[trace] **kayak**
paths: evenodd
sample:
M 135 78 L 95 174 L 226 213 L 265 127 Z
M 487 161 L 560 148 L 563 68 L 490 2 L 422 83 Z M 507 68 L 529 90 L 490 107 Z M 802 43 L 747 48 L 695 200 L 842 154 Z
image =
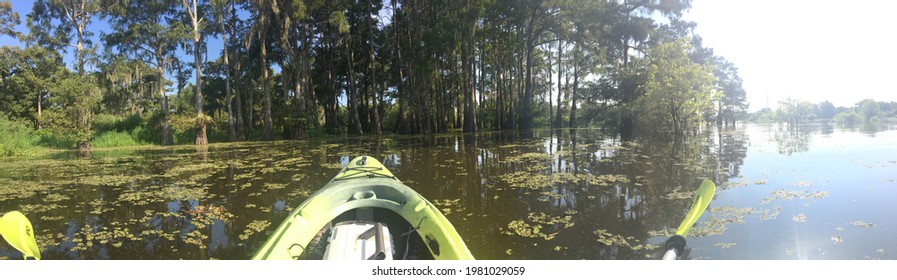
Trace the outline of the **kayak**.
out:
M 361 156 L 352 160 L 328 183 L 291 212 L 254 256 L 253 260 L 281 259 L 285 260 L 296 259 L 373 259 L 470 260 L 475 259 L 454 227 L 436 207 L 421 195 L 401 182 L 377 160 L 371 157 Z

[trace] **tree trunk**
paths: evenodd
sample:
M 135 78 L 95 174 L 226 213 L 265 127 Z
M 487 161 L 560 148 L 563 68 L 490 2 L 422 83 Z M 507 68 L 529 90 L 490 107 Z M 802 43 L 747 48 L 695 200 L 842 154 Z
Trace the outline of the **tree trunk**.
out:
M 167 96 L 165 92 L 165 84 L 163 64 L 164 57 L 162 57 L 161 49 L 156 49 L 157 62 L 156 69 L 159 80 L 158 90 L 161 98 L 161 112 L 162 116 L 161 120 L 162 134 L 161 145 L 169 145 L 173 144 L 173 140 L 172 135 L 170 128 L 170 122 L 168 118 L 168 110 L 169 112 Z
M 471 34 L 471 37 L 465 39 L 465 43 L 463 43 L 461 47 L 462 55 L 462 68 L 461 75 L 463 76 L 464 108 L 464 121 L 463 132 L 475 132 L 478 130 L 476 121 L 475 106 L 475 80 L 476 76 L 474 72 L 472 43 L 473 39 Z
M 196 0 L 193 0 L 192 12 L 188 9 L 191 15 L 193 30 L 194 56 L 195 66 L 195 95 L 194 99 L 197 118 L 195 122 L 196 128 L 196 132 L 195 145 L 207 145 L 208 141 L 206 133 L 206 123 L 203 111 L 202 80 L 201 42 L 201 35 L 199 29 L 199 24 L 197 14 Z
M 549 112 L 547 120 L 548 126 L 550 127 L 554 126 L 552 124 L 554 110 L 551 98 L 551 93 L 552 89 L 549 88 L 547 91 L 547 97 Z M 553 66 L 552 63 L 553 63 L 549 44 L 549 47 L 547 51 L 547 60 L 548 74 L 549 84 L 551 78 Z
M 42 94 L 38 92 L 37 97 L 37 119 L 35 123 L 36 130 L 40 130 L 41 128 L 42 111 Z
M 371 0 L 367 0 L 367 8 L 369 9 L 366 16 L 369 34 L 369 68 L 370 84 L 374 98 L 372 98 L 373 106 L 373 121 L 376 135 L 381 135 L 382 130 L 381 126 L 381 122 L 378 105 L 379 101 L 376 97 L 376 81 L 375 74 L 376 76 L 375 61 L 375 50 L 374 45 L 375 41 L 374 34 L 375 29 L 372 16 L 376 15 L 370 10 L 372 6 Z
M 263 140 L 268 141 L 273 140 L 273 131 L 271 111 L 271 97 L 268 66 L 267 55 L 267 48 L 265 32 L 263 32 L 261 38 L 261 64 L 263 71 L 263 83 L 264 113 L 263 124 L 264 122 Z
M 228 131 L 228 135 L 229 141 L 236 141 L 237 139 L 235 124 L 233 116 L 233 107 L 232 105 L 233 101 L 231 85 L 231 71 L 229 62 L 228 39 L 223 18 L 223 13 L 219 15 L 219 20 L 221 31 L 221 35 L 224 54 L 223 58 L 225 74 L 225 84 L 226 96 L 225 101 L 227 113 Z
M 558 88 L 557 105 L 557 109 L 555 112 L 555 118 L 554 127 L 559 129 L 562 125 L 562 100 L 563 86 L 562 82 L 563 72 L 563 62 L 562 58 L 563 54 L 563 40 L 559 40 L 558 43 Z
M 576 105 L 577 99 L 576 101 L 580 73 L 579 72 L 579 67 L 580 51 L 577 46 L 577 50 L 574 52 L 573 65 L 573 69 L 574 79 L 571 97 L 570 118 L 568 122 L 568 128 L 574 128 L 575 124 L 576 113 L 577 103 Z
M 358 135 L 363 135 L 363 131 L 358 112 L 358 94 L 355 80 L 354 59 L 354 51 L 350 47 L 351 36 L 346 39 L 345 47 L 347 52 L 349 53 L 348 82 L 347 102 L 349 106 L 349 112 L 350 132 L 354 129 L 354 133 Z

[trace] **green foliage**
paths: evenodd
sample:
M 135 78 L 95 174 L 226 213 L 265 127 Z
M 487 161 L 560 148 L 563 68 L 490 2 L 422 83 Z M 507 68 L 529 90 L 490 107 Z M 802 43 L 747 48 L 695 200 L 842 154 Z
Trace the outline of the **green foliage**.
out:
M 58 132 L 48 129 L 43 129 L 36 132 L 38 139 L 37 143 L 41 146 L 50 148 L 63 149 L 70 149 L 76 146 L 77 140 L 75 136 Z
M 118 147 L 122 147 L 144 145 L 149 144 L 136 139 L 132 133 L 126 132 L 110 131 L 100 133 L 92 139 L 92 143 L 93 147 L 100 148 Z
M 862 121 L 862 117 L 856 111 L 852 110 L 848 110 L 840 113 L 834 116 L 833 120 L 838 124 L 851 127 L 861 123 Z
M 681 135 L 686 131 L 700 124 L 702 113 L 710 109 L 712 105 L 711 101 L 712 89 L 714 78 L 711 67 L 695 63 L 689 57 L 687 53 L 692 47 L 684 40 L 678 40 L 673 42 L 665 43 L 651 50 L 651 62 L 647 71 L 647 81 L 643 86 L 644 95 L 637 100 L 636 105 L 638 115 L 637 119 L 640 126 L 655 128 L 659 131 L 671 132 L 677 135 Z
M 46 120 L 48 125 L 54 132 L 74 138 L 76 144 L 80 145 L 89 141 L 92 134 L 91 126 L 92 118 L 92 108 L 98 103 L 100 96 L 99 88 L 90 79 L 71 74 L 67 70 L 63 69 L 55 74 L 58 77 L 50 87 L 51 95 L 49 99 L 51 103 L 57 105 L 48 109 Z
M 41 149 L 37 147 L 37 141 L 38 139 L 34 132 L 30 128 L 23 124 L 14 122 L 9 120 L 0 113 L 0 157 L 15 156 L 29 156 L 34 155 Z
M 865 122 L 870 122 L 873 118 L 880 117 L 882 113 L 880 106 L 875 100 L 867 99 L 862 101 L 858 105 L 859 109 L 862 117 Z
M 816 117 L 814 113 L 814 105 L 806 101 L 791 99 L 790 98 L 779 102 L 779 107 L 776 111 L 777 120 L 788 124 L 795 125 L 808 122 L 814 120 Z
M 18 13 L 12 11 L 11 3 L 7 0 L 2 0 L 4 1 L 0 1 L 0 35 L 6 35 L 12 37 L 16 37 L 19 35 L 17 31 L 15 31 L 15 26 L 20 24 L 20 18 Z
M 768 108 L 764 108 L 760 110 L 751 114 L 748 118 L 749 121 L 757 123 L 771 123 L 776 121 L 777 117 L 776 112 Z
M 831 102 L 827 101 L 824 101 L 818 105 L 818 110 L 816 113 L 817 117 L 821 119 L 830 119 L 834 118 L 836 114 L 836 110 L 834 106 Z

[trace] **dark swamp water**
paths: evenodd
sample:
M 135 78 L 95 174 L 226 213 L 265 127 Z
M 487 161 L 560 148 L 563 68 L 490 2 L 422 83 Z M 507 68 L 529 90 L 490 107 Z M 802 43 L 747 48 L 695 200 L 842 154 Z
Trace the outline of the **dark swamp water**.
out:
M 84 159 L 72 153 L 57 153 L 34 159 L 4 159 L 0 164 L 0 212 L 19 210 L 32 220 L 43 259 L 248 259 L 292 209 L 331 179 L 350 158 L 363 154 L 379 158 L 397 177 L 442 209 L 477 259 L 659 259 L 663 253 L 660 246 L 684 218 L 700 179 L 712 179 L 718 186 L 715 198 L 688 237 L 692 259 L 894 259 L 897 252 L 897 141 L 896 126 L 884 124 L 874 128 L 845 129 L 819 124 L 789 129 L 776 125 L 740 125 L 736 130 L 708 131 L 679 145 L 666 141 L 643 139 L 625 143 L 596 129 L 385 138 L 353 138 L 329 141 L 216 144 L 203 151 L 191 146 L 96 151 Z M 0 246 L 0 257 L 17 260 L 21 255 L 4 242 Z

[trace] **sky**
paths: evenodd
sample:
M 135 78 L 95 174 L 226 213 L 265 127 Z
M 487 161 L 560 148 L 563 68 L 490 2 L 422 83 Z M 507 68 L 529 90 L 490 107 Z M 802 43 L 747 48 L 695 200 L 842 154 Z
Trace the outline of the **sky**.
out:
M 817 103 L 828 100 L 836 106 L 850 107 L 867 98 L 883 101 L 897 101 L 897 89 L 891 81 L 897 80 L 897 71 L 891 69 L 897 66 L 897 25 L 892 12 L 897 9 L 897 1 L 870 0 L 837 1 L 783 0 L 693 0 L 691 9 L 685 13 L 684 19 L 698 23 L 695 32 L 703 38 L 704 47 L 714 48 L 714 53 L 734 63 L 739 70 L 750 106 L 749 112 L 767 107 L 776 108 L 778 101 L 792 98 Z M 23 21 L 17 30 L 27 32 L 24 21 L 31 8 L 31 1 L 11 1 L 14 11 L 18 12 Z M 220 47 L 219 38 L 209 38 L 209 58 L 217 57 Z M 22 45 L 18 40 L 0 35 L 0 45 Z M 94 23 L 92 30 L 99 36 L 100 30 L 108 27 L 103 23 Z M 67 59 L 66 63 L 72 63 L 74 59 Z
M 897 5 L 896 1 L 872 1 L 868 0 L 832 1 L 712 0 L 694 0 L 690 11 L 683 18 L 698 23 L 695 32 L 702 37 L 705 47 L 713 47 L 715 55 L 721 55 L 738 67 L 750 105 L 750 112 L 767 107 L 767 102 L 774 110 L 778 101 L 791 98 L 817 103 L 827 100 L 838 106 L 849 107 L 866 98 L 882 101 L 897 101 L 897 74 L 897 24 L 893 13 Z

